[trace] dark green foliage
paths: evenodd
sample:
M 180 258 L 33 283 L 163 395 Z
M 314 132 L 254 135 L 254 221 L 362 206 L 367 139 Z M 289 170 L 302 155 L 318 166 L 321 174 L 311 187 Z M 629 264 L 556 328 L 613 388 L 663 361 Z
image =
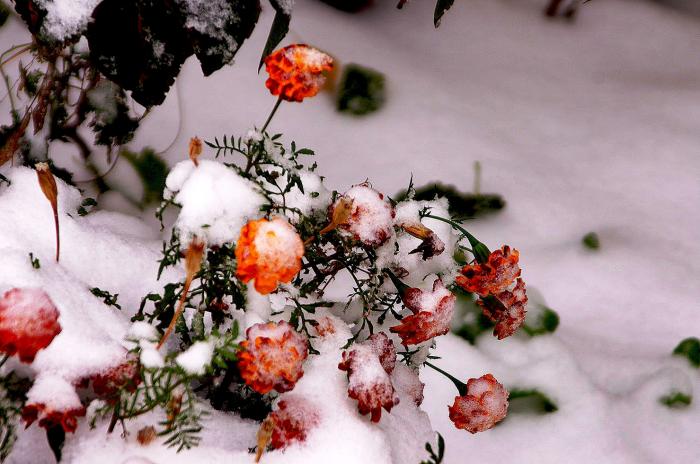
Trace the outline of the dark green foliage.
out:
M 588 232 L 582 239 L 582 244 L 587 248 L 592 250 L 596 250 L 600 248 L 600 243 L 599 236 L 594 232 Z
M 6 183 L 8 186 L 12 184 L 11 183 L 10 180 L 6 177 L 4 175 L 0 174 L 0 185 L 2 185 L 2 183 Z
M 121 307 L 118 303 L 118 294 L 113 294 L 107 291 L 102 290 L 99 288 L 95 287 L 90 289 L 91 293 L 98 298 L 102 298 L 104 303 L 108 306 L 113 306 L 118 309 L 121 309 Z
M 221 11 L 223 27 L 218 34 L 205 34 L 195 28 L 187 26 L 187 3 L 162 0 L 137 0 L 129 3 L 119 0 L 103 0 L 95 10 L 87 34 L 92 61 L 103 74 L 123 88 L 132 91 L 132 97 L 146 107 L 161 104 L 186 59 L 193 54 L 199 59 L 203 73 L 209 75 L 232 61 L 238 49 L 230 46 L 235 43 L 239 46 L 251 35 L 260 14 L 259 0 L 230 0 L 231 12 Z
M 445 444 L 444 439 L 440 433 L 437 433 L 438 441 L 438 445 L 437 452 L 434 451 L 432 445 L 428 442 L 425 446 L 426 451 L 429 453 L 429 460 L 425 460 L 421 461 L 421 464 L 441 464 L 444 458 Z
M 91 208 L 97 205 L 96 199 L 90 198 L 89 197 L 84 199 L 83 200 L 77 211 L 77 212 L 79 216 L 86 216 L 89 212 L 87 208 Z
M 348 64 L 344 69 L 337 97 L 337 107 L 339 111 L 344 112 L 359 116 L 368 114 L 378 110 L 384 104 L 385 98 L 385 79 L 384 75 L 372 69 L 355 64 Z
M 40 269 L 41 266 L 40 261 L 37 257 L 36 259 L 31 251 L 29 254 L 29 256 L 30 262 L 33 268 L 36 269 Z
M 673 355 L 685 357 L 689 361 L 692 366 L 696 368 L 700 368 L 700 339 L 694 337 L 690 337 L 685 339 L 679 343 L 673 351 Z
M 689 406 L 692 402 L 692 396 L 676 391 L 669 394 L 659 398 L 659 402 L 664 405 L 670 408 L 683 408 Z
M 140 153 L 136 153 L 125 150 L 120 153 L 134 168 L 137 172 L 142 182 L 144 189 L 143 196 L 140 204 L 145 205 L 160 201 L 165 187 L 165 182 L 168 172 L 168 165 L 150 148 L 144 148 Z
M 94 118 L 90 124 L 95 134 L 95 143 L 99 145 L 123 145 L 131 141 L 139 124 L 137 119 L 130 116 L 125 93 L 120 87 L 108 81 L 102 81 L 93 89 L 87 93 L 89 104 L 89 111 L 94 111 Z
M 555 402 L 542 392 L 536 389 L 523 389 L 513 388 L 509 390 L 509 413 L 552 413 L 557 411 L 558 407 Z
M 56 461 L 60 463 L 62 458 L 62 451 L 65 441 L 65 432 L 61 424 L 56 425 L 52 425 L 46 429 L 46 434 L 47 440 L 51 449 L 54 454 Z
M 285 10 L 283 6 L 283 0 L 270 0 L 271 5 L 275 11 L 275 15 L 271 29 L 262 54 L 259 65 L 259 70 L 262 66 L 265 58 L 273 52 L 276 47 L 286 35 L 289 29 L 289 25 L 291 20 L 291 16 Z
M 2 27 L 6 22 L 8 18 L 10 13 L 10 9 L 8 7 L 4 2 L 0 1 L 0 27 Z
M 442 18 L 446 11 L 452 7 L 454 0 L 438 0 L 436 6 L 434 14 L 434 25 L 436 28 L 439 27 Z
M 372 0 L 320 0 L 325 3 L 334 7 L 342 11 L 352 13 L 360 11 L 365 8 L 372 4 Z
M 558 327 L 560 320 L 558 314 L 550 308 L 543 305 L 538 305 L 538 309 L 539 311 L 535 320 L 533 321 L 526 321 L 522 326 L 522 330 L 531 336 L 536 336 L 554 332 Z
M 416 189 L 413 199 L 420 201 L 428 201 L 437 198 L 446 198 L 449 202 L 449 212 L 451 216 L 459 218 L 472 218 L 499 211 L 505 207 L 506 203 L 500 194 L 479 194 L 462 192 L 452 185 L 446 185 L 439 182 L 435 182 Z M 407 191 L 401 191 L 395 198 L 396 201 L 401 201 L 407 197 Z
M 22 406 L 26 400 L 26 393 L 31 386 L 31 381 L 25 378 L 21 378 L 12 371 L 0 378 L 0 462 L 3 462 L 10 454 L 16 438 L 16 429 L 19 423 L 21 410 Z M 5 356 L 0 362 L 0 366 L 8 359 Z

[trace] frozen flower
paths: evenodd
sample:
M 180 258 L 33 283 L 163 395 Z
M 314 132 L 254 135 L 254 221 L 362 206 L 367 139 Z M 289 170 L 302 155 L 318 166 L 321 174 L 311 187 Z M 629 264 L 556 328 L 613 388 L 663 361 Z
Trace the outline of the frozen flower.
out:
M 281 393 L 291 390 L 303 374 L 302 364 L 308 354 L 308 344 L 306 338 L 286 322 L 271 322 L 264 324 L 255 324 L 246 330 L 246 340 L 241 343 L 242 350 L 239 354 L 238 366 L 242 377 L 247 384 L 258 393 L 264 394 L 269 392 L 273 389 Z
M 353 187 L 338 199 L 330 208 L 330 217 L 334 219 L 336 207 L 350 208 L 342 223 L 338 224 L 339 228 L 352 234 L 355 239 L 368 246 L 377 247 L 386 242 L 393 233 L 393 219 L 395 215 L 394 209 L 382 194 L 373 189 L 366 184 L 361 184 Z
M 349 397 L 358 401 L 358 410 L 363 415 L 371 413 L 371 422 L 378 422 L 381 418 L 381 411 L 383 407 L 388 413 L 399 401 L 391 381 L 387 367 L 393 370 L 395 363 L 396 353 L 393 347 L 393 343 L 383 334 L 375 334 L 379 336 L 362 343 L 355 343 L 352 348 L 342 353 L 342 360 L 338 367 L 342 370 L 347 372 L 349 384 L 348 389 Z
M 115 401 L 118 399 L 117 395 L 122 388 L 130 392 L 134 392 L 141 381 L 139 363 L 135 355 L 130 355 L 126 360 L 121 363 L 91 377 L 94 392 L 99 397 L 108 401 Z
M 281 449 L 286 447 L 295 442 L 305 442 L 308 432 L 313 428 L 318 425 L 319 419 L 319 415 L 316 407 L 309 401 L 297 395 L 291 395 L 278 402 L 277 409 L 270 414 L 270 418 L 274 424 L 272 431 L 270 445 L 275 449 Z
M 245 283 L 255 279 L 255 289 L 262 294 L 268 294 L 275 290 L 279 282 L 289 283 L 301 268 L 301 259 L 304 254 L 304 245 L 296 231 L 287 221 L 281 218 L 275 218 L 271 220 L 261 219 L 248 222 L 242 229 L 236 247 L 236 255 L 237 263 L 236 276 Z
M 31 288 L 14 288 L 4 293 L 0 301 L 0 351 L 10 355 L 18 354 L 20 361 L 31 364 L 39 350 L 46 348 L 61 331 L 61 327 L 58 321 L 59 312 L 49 297 L 43 290 Z
M 278 95 L 282 100 L 301 102 L 304 98 L 316 96 L 325 81 L 324 72 L 330 71 L 333 67 L 333 59 L 328 55 L 314 48 L 304 44 L 293 44 L 276 51 L 266 57 L 264 61 L 269 77 L 266 82 L 266 86 L 273 95 Z
M 336 333 L 336 329 L 335 324 L 328 316 L 323 316 L 318 319 L 311 322 L 317 334 L 321 337 L 326 337 L 332 335 Z
M 508 391 L 489 373 L 477 379 L 473 378 L 468 380 L 466 394 L 455 398 L 453 406 L 449 407 L 449 416 L 457 428 L 466 430 L 471 433 L 475 433 L 487 430 L 491 428 L 506 416 L 508 405 Z
M 446 334 L 449 330 L 451 320 L 453 315 L 456 298 L 444 285 L 440 279 L 435 279 L 432 291 L 424 291 L 417 288 L 406 288 L 401 295 L 404 304 L 413 314 L 403 318 L 400 324 L 390 328 L 391 332 L 398 334 L 405 346 L 418 344 L 438 336 Z
M 28 427 L 38 419 L 38 426 L 48 429 L 58 426 L 61 426 L 65 432 L 74 432 L 77 428 L 77 423 L 78 417 L 85 416 L 86 410 L 83 406 L 73 408 L 59 409 L 53 409 L 44 403 L 27 403 L 22 410 L 22 419 Z
M 492 321 L 497 323 L 494 329 L 494 334 L 499 340 L 512 335 L 522 324 L 525 318 L 526 312 L 526 305 L 528 300 L 524 281 L 518 277 L 516 284 L 512 290 L 505 290 L 495 295 L 479 299 L 477 302 L 482 308 L 484 314 Z
M 469 264 L 463 267 L 461 271 L 461 275 L 457 275 L 456 282 L 459 286 L 468 291 L 483 296 L 497 294 L 507 289 L 520 275 L 521 271 L 518 265 L 519 257 L 519 252 L 505 245 L 500 249 L 491 252 L 486 263 Z

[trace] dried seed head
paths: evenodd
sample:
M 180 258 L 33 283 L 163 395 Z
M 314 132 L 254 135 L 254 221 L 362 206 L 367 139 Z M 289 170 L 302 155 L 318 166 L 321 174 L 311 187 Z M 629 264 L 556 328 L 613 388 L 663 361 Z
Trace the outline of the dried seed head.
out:
M 157 435 L 156 429 L 152 426 L 146 426 L 139 430 L 137 434 L 137 439 L 139 443 L 143 446 L 148 445 L 154 441 Z
M 257 433 L 257 448 L 255 462 L 258 463 L 263 454 L 267 447 L 270 442 L 275 425 L 274 418 L 268 416 L 262 423 Z
M 54 216 L 56 240 L 56 261 L 59 262 L 60 248 L 60 240 L 59 225 L 57 205 L 57 185 L 54 177 L 47 163 L 37 163 L 35 167 L 37 174 L 40 188 L 52 207 Z
M 191 138 L 189 144 L 189 157 L 197 167 L 199 165 L 198 161 L 198 157 L 202 154 L 202 142 L 200 138 L 196 137 Z

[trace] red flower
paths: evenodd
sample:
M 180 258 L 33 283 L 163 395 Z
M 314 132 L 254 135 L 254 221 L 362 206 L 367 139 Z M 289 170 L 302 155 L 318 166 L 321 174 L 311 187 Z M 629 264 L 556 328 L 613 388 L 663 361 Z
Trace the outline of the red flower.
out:
M 126 361 L 103 372 L 96 374 L 91 377 L 93 384 L 93 390 L 97 396 L 110 402 L 118 400 L 118 394 L 121 389 L 125 389 L 129 392 L 135 392 L 139 383 L 141 382 L 140 371 L 138 359 L 134 357 L 130 357 Z
M 417 288 L 409 288 L 401 294 L 404 305 L 414 313 L 402 319 L 400 324 L 390 328 L 391 332 L 398 334 L 405 346 L 422 343 L 435 337 L 446 334 L 449 330 L 452 317 L 454 313 L 456 298 L 444 285 L 440 279 L 435 279 L 431 293 Z
M 291 390 L 303 374 L 302 364 L 308 354 L 308 344 L 306 338 L 286 322 L 270 322 L 266 324 L 255 324 L 246 331 L 246 340 L 241 343 L 242 350 L 239 354 L 238 366 L 242 377 L 248 386 L 257 392 L 263 394 L 267 393 L 274 389 L 281 393 Z
M 317 410 L 312 403 L 299 396 L 291 395 L 278 402 L 277 409 L 270 414 L 270 417 L 274 423 L 271 438 L 271 446 L 275 449 L 280 449 L 285 448 L 295 442 L 304 442 L 309 431 L 318 425 L 319 419 L 319 415 Z
M 481 296 L 494 295 L 503 291 L 512 284 L 521 273 L 518 263 L 519 259 L 519 252 L 505 245 L 501 249 L 493 251 L 489 256 L 487 263 L 468 264 L 461 269 L 461 275 L 457 276 L 456 283 L 469 292 L 475 293 Z
M 466 395 L 456 397 L 453 406 L 449 407 L 449 416 L 457 428 L 466 430 L 473 434 L 490 429 L 506 416 L 508 405 L 508 391 L 489 373 L 477 379 L 473 378 L 468 380 Z
M 314 48 L 304 44 L 293 44 L 271 53 L 264 61 L 269 77 L 266 82 L 266 86 L 273 95 L 277 95 L 284 100 L 300 102 L 305 98 L 315 96 L 323 85 L 325 81 L 324 72 L 330 71 L 333 67 L 333 59 L 328 55 Z
M 10 355 L 18 354 L 20 361 L 31 364 L 39 350 L 46 348 L 61 331 L 61 327 L 58 322 L 59 312 L 49 297 L 43 290 L 31 288 L 15 288 L 6 292 L 0 299 L 0 351 Z
M 368 246 L 377 247 L 386 242 L 393 233 L 393 219 L 395 215 L 394 209 L 382 194 L 373 189 L 366 184 L 361 184 L 353 187 L 344 194 L 330 207 L 329 213 L 332 223 L 336 207 L 351 208 L 344 216 L 344 221 L 337 226 L 351 233 L 355 239 Z
M 522 324 L 526 315 L 526 305 L 528 300 L 524 281 L 518 277 L 516 284 L 512 290 L 505 290 L 494 296 L 479 299 L 477 302 L 483 310 L 483 312 L 491 321 L 496 322 L 494 333 L 499 340 L 512 335 Z
M 85 415 L 86 411 L 84 407 L 72 408 L 61 410 L 52 409 L 44 403 L 29 403 L 22 409 L 22 418 L 28 428 L 37 418 L 39 426 L 48 429 L 60 425 L 65 432 L 74 432 L 77 428 L 77 418 Z
M 296 231 L 285 219 L 275 218 L 270 221 L 263 219 L 250 221 L 242 228 L 235 252 L 237 261 L 236 276 L 245 283 L 255 278 L 255 289 L 262 294 L 268 294 L 275 290 L 279 282 L 289 283 L 301 268 L 301 259 L 304 254 L 304 245 Z
M 342 353 L 342 360 L 338 367 L 348 373 L 348 393 L 349 397 L 358 401 L 358 410 L 363 415 L 371 413 L 371 422 L 378 422 L 381 418 L 382 406 L 388 413 L 399 401 L 389 375 L 395 366 L 396 354 L 393 344 L 384 333 L 378 333 L 373 335 L 366 341 L 362 343 L 355 343 L 352 348 Z

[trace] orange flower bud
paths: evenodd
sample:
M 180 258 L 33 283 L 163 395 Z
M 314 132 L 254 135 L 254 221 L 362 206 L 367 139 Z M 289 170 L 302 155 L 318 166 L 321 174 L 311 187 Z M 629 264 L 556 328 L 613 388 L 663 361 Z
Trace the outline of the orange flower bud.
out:
M 40 188 L 52 207 L 54 216 L 56 240 L 56 261 L 59 262 L 60 247 L 59 224 L 57 205 L 57 185 L 54 177 L 47 163 L 37 163 L 35 166 L 38 178 Z
M 197 166 L 199 165 L 198 158 L 202 152 L 202 143 L 200 138 L 196 137 L 191 138 L 189 144 L 189 156 L 193 163 Z

